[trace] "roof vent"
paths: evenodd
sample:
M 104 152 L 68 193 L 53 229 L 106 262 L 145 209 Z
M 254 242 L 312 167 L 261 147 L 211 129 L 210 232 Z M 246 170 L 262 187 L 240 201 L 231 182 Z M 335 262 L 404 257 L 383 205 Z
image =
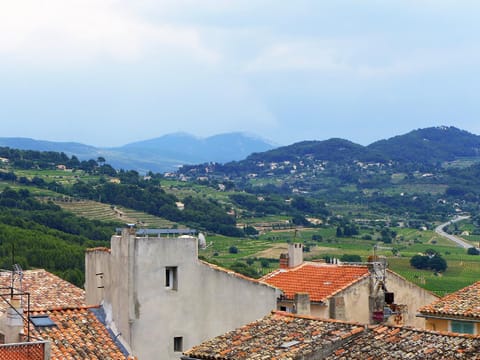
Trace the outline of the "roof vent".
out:
M 280 345 L 280 348 L 287 349 L 291 347 L 300 343 L 300 341 L 293 340 L 293 341 L 286 342 Z

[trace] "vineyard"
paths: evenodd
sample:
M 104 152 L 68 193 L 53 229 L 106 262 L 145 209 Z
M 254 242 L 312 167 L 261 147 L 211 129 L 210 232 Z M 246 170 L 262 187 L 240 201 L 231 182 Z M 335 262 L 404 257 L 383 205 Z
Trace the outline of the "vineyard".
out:
M 168 220 L 138 211 L 87 200 L 70 200 L 66 201 L 58 200 L 53 201 L 65 210 L 69 211 L 78 216 L 84 217 L 92 220 L 109 221 L 117 221 L 121 225 L 128 223 L 132 223 L 136 224 L 140 227 L 151 228 L 170 228 L 175 227 L 176 224 Z

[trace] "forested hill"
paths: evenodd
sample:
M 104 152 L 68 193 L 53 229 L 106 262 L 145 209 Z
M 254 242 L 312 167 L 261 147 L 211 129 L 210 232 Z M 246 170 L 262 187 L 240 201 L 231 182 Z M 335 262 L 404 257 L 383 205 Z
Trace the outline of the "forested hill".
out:
M 15 191 L 7 187 L 0 194 L 0 268 L 5 269 L 12 269 L 12 254 L 15 262 L 20 264 L 23 269 L 36 268 L 42 268 L 55 273 L 78 286 L 82 286 L 84 281 L 84 252 L 87 247 L 109 246 L 109 240 L 115 229 L 120 223 L 94 221 L 74 216 L 51 203 L 44 203 L 39 201 L 26 189 Z
M 213 168 L 220 173 L 241 175 L 247 173 L 269 173 L 271 169 L 264 164 L 292 162 L 300 165 L 327 162 L 339 165 L 357 162 L 376 163 L 388 164 L 394 162 L 402 166 L 416 164 L 420 169 L 433 165 L 462 158 L 474 158 L 480 156 L 480 136 L 452 127 L 446 127 L 442 126 L 416 130 L 385 140 L 378 141 L 366 146 L 359 145 L 347 140 L 335 138 L 323 141 L 305 141 L 248 156 L 245 160 L 231 162 L 223 165 L 217 164 Z M 186 173 L 193 170 L 200 171 L 204 165 L 197 166 L 184 166 L 179 172 Z
M 432 164 L 450 161 L 460 158 L 480 156 L 480 136 L 452 127 L 445 127 L 441 126 L 415 130 L 403 135 L 375 142 L 367 146 L 359 145 L 347 140 L 336 138 L 323 141 L 306 141 L 260 153 L 253 154 L 245 159 L 246 162 L 256 162 L 261 161 L 270 162 L 293 161 L 304 158 L 310 158 L 318 160 L 338 162 L 365 161 L 370 162 L 386 162 L 390 161 L 413 162 L 427 164 Z
M 419 162 L 429 164 L 440 163 L 446 161 L 452 161 L 459 158 L 476 157 L 480 156 L 480 136 L 452 127 L 435 127 L 423 129 L 415 130 L 403 135 L 394 137 L 387 140 L 378 141 L 368 146 L 367 149 L 381 153 L 387 158 L 397 161 L 410 162 Z
M 326 161 L 341 162 L 350 161 L 354 159 L 361 161 L 385 161 L 386 157 L 379 151 L 371 150 L 361 145 L 342 139 L 335 138 L 324 141 L 304 141 L 288 146 L 278 148 L 262 153 L 256 153 L 251 155 L 246 158 L 246 162 L 257 162 L 261 161 L 268 162 L 295 161 L 304 158 L 313 158 Z

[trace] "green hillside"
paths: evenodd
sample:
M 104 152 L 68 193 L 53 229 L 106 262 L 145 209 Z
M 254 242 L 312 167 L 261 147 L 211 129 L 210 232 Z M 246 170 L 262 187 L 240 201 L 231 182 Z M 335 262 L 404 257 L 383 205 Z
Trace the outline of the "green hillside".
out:
M 71 212 L 78 216 L 93 220 L 116 222 L 124 224 L 127 223 L 132 223 L 137 224 L 142 227 L 153 228 L 170 228 L 178 226 L 178 224 L 159 217 L 154 216 L 146 213 L 122 207 L 109 205 L 89 200 L 75 200 L 63 201 L 55 200 L 54 203 L 63 209 Z

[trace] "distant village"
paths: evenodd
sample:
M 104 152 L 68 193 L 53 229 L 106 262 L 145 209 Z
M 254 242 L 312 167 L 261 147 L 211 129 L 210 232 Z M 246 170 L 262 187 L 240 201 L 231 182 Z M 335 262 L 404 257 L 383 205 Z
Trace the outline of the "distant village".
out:
M 111 248 L 91 248 L 85 254 L 86 282 L 83 290 L 44 270 L 23 270 L 17 265 L 10 271 L 1 271 L 0 359 L 139 359 L 143 360 L 166 359 L 220 359 L 480 359 L 480 281 L 442 298 L 408 281 L 388 268 L 385 258 L 373 255 L 364 263 L 327 263 L 323 261 L 303 261 L 303 244 L 290 242 L 287 252 L 280 255 L 279 268 L 259 279 L 253 279 L 198 259 L 198 249 L 206 246 L 205 237 L 189 229 L 137 229 L 132 224 L 111 237 Z

